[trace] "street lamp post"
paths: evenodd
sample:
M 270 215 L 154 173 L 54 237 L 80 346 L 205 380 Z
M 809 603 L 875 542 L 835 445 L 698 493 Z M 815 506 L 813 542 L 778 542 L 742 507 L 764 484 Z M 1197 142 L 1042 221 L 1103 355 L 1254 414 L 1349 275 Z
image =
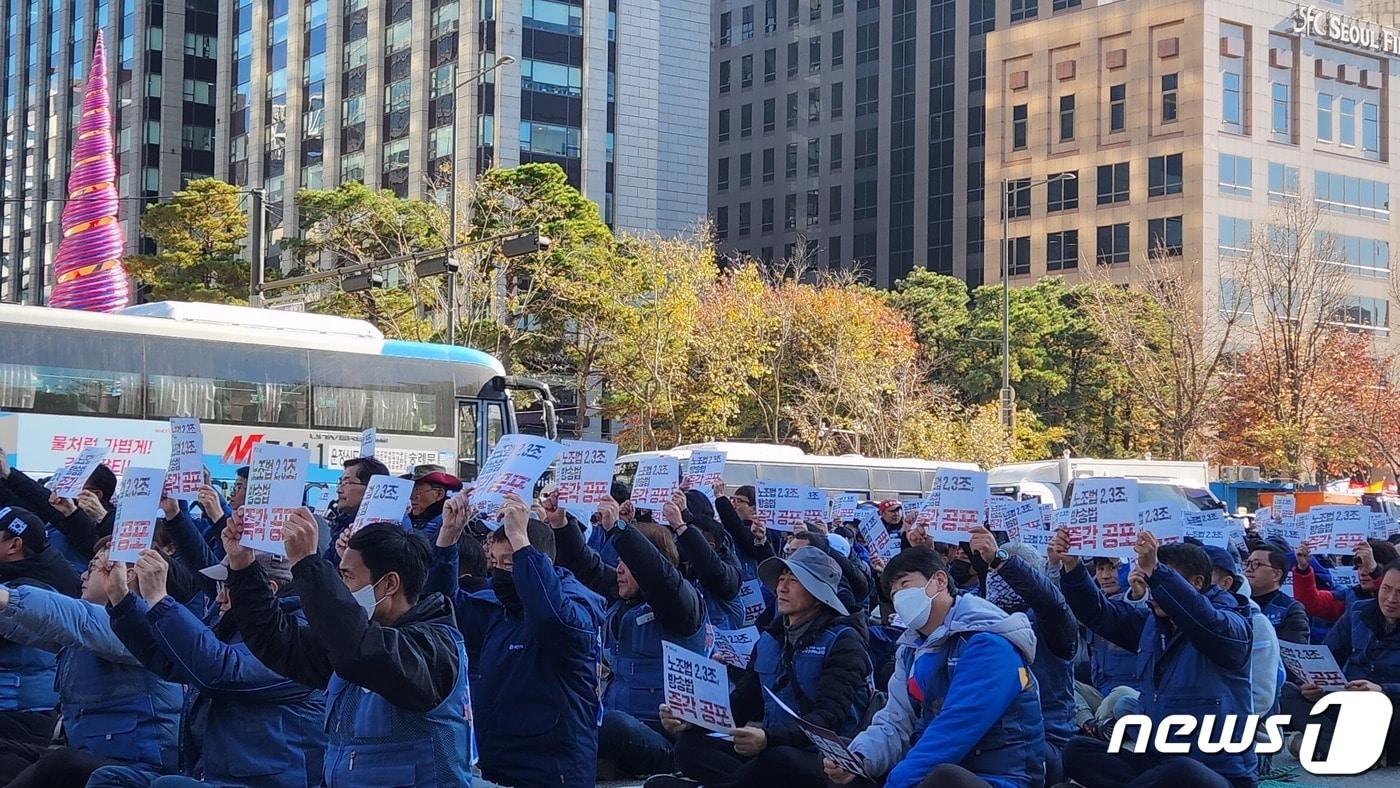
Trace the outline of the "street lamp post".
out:
M 502 55 L 497 58 L 493 64 L 476 72 L 460 82 L 456 79 L 455 66 L 454 73 L 452 120 L 450 135 L 451 143 L 450 165 L 451 171 L 451 181 L 449 201 L 449 240 L 447 246 L 455 251 L 457 243 L 457 186 L 459 174 L 456 168 L 458 131 L 458 101 L 460 90 L 503 67 L 514 63 L 516 59 L 510 55 Z M 447 342 L 455 346 L 456 312 L 456 269 L 448 273 L 447 297 L 448 301 L 447 320 Z
M 1009 216 L 1011 195 L 1009 190 L 1010 180 L 1004 178 L 1001 182 L 1001 240 L 1002 318 L 1002 385 L 1000 393 L 1000 412 L 1002 424 L 1009 429 L 1014 428 L 1015 410 L 1015 393 L 1010 381 L 1009 280 L 1010 255 Z M 1053 181 L 1077 180 L 1077 171 L 1058 174 L 1046 179 L 1026 183 L 1023 188 L 1027 191 L 1034 187 L 1047 184 Z

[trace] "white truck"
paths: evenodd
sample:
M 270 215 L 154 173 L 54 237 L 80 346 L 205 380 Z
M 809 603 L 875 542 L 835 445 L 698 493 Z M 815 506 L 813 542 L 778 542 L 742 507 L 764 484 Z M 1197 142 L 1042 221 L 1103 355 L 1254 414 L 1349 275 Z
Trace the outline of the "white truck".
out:
M 995 467 L 988 471 L 991 494 L 1022 500 L 1037 498 L 1042 502 L 1062 508 L 1069 499 L 1076 479 L 1096 477 L 1122 477 L 1138 481 L 1140 500 L 1144 502 L 1172 502 L 1184 509 L 1223 509 L 1224 505 L 1208 490 L 1209 470 L 1206 462 L 1192 462 L 1077 458 L 1066 456 L 1059 459 L 1017 463 Z

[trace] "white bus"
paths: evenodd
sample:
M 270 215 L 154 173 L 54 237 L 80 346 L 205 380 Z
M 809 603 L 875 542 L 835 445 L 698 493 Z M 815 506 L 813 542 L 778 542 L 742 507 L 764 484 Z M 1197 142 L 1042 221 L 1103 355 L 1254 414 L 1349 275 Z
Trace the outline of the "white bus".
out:
M 820 488 L 831 494 L 855 493 L 867 500 L 878 501 L 888 499 L 914 500 L 922 497 L 933 485 L 933 476 L 939 468 L 978 470 L 977 464 L 913 459 L 870 458 L 859 455 L 825 456 L 808 454 L 799 448 L 776 444 L 737 442 L 713 442 L 678 446 L 670 450 L 636 453 L 619 457 L 617 464 L 617 477 L 629 482 L 640 460 L 650 457 L 668 456 L 686 460 L 693 451 L 723 451 L 727 456 L 723 478 L 731 491 L 737 486 L 764 482 L 800 484 Z
M 399 474 L 419 463 L 438 463 L 470 479 L 499 436 L 521 429 L 508 392 L 513 388 L 535 390 L 541 399 L 539 431 L 552 434 L 552 399 L 542 383 L 506 377 L 498 360 L 474 349 L 385 339 L 371 323 L 339 317 L 207 304 L 164 302 L 131 307 L 113 315 L 30 306 L 0 305 L 0 441 L 12 466 L 45 475 L 64 464 L 86 446 L 105 445 L 113 470 L 165 464 L 169 449 L 169 417 L 196 417 L 202 422 L 206 463 L 215 479 L 231 480 L 237 467 L 248 463 L 254 444 L 263 441 L 306 446 L 311 454 L 310 482 L 333 485 L 343 461 L 358 454 L 359 432 L 373 425 L 378 433 L 377 457 Z

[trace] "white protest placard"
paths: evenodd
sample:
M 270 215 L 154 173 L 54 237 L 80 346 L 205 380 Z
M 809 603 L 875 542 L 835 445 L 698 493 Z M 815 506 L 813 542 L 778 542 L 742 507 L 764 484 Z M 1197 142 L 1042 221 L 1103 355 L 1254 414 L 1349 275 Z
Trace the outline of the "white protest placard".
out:
M 1296 516 L 1296 498 L 1292 495 L 1274 495 L 1271 501 L 1269 508 L 1271 517 L 1277 520 L 1289 518 Z
M 1055 533 L 1051 527 L 1035 522 L 1021 527 L 1016 541 L 1032 547 L 1041 555 L 1046 555 L 1048 551 L 1048 546 Z
M 1002 513 L 1002 524 L 1010 542 L 1021 542 L 1021 530 L 1030 528 L 1041 530 L 1048 530 L 1043 527 L 1041 505 L 1037 499 L 1032 499 L 1015 503 L 1012 507 Z
M 1262 531 L 1266 539 L 1274 539 L 1281 540 L 1290 547 L 1294 548 L 1301 544 L 1306 535 L 1308 514 L 1304 513 L 1281 518 L 1276 516 L 1264 527 Z
M 1230 534 L 1237 529 L 1227 521 L 1222 510 L 1212 509 L 1208 510 L 1183 512 L 1184 531 L 1186 536 L 1196 539 L 1204 546 L 1215 546 L 1228 549 L 1230 545 Z
M 829 522 L 829 505 L 828 494 L 823 490 L 816 488 L 803 486 L 801 499 L 802 503 L 801 517 L 804 524 L 815 522 L 824 524 Z
M 1359 574 L 1356 566 L 1339 566 L 1328 569 L 1333 589 L 1342 590 L 1356 586 L 1359 580 Z
M 1136 525 L 1139 532 L 1145 530 L 1151 532 L 1160 544 L 1174 544 L 1181 543 L 1185 534 L 1182 512 L 1175 504 L 1163 503 L 1148 503 L 1139 505 Z
M 669 501 L 680 480 L 678 459 L 671 457 L 655 457 L 641 460 L 638 464 L 632 481 L 631 502 L 637 507 L 659 510 Z
M 740 592 L 740 600 L 744 610 L 744 626 L 751 626 L 762 616 L 767 606 L 763 593 L 763 586 L 761 581 L 757 579 L 752 579 L 742 582 Z
M 757 500 L 755 508 L 757 517 L 767 529 L 786 532 L 793 531 L 808 518 L 809 506 L 814 506 L 817 502 L 815 493 L 820 493 L 820 512 L 817 519 L 823 519 L 826 511 L 825 492 L 801 485 L 793 484 L 773 484 L 759 481 L 755 486 Z
M 940 468 L 935 474 L 932 491 L 938 494 L 937 514 L 926 530 L 935 543 L 956 544 L 970 539 L 972 529 L 984 524 L 986 502 L 989 496 L 987 473 L 980 471 Z
M 1006 516 L 1020 503 L 1014 499 L 1002 496 L 992 496 L 987 499 L 986 508 L 986 527 L 991 531 L 1007 531 Z
M 1400 531 L 1400 527 L 1395 518 L 1384 512 L 1371 512 L 1369 519 L 1369 539 L 1388 540 L 1390 536 Z
M 1329 649 L 1322 645 L 1303 645 L 1279 640 L 1279 646 L 1282 658 L 1290 673 L 1300 678 L 1305 682 L 1314 684 L 1326 691 L 1338 691 L 1344 689 L 1347 679 Z
M 559 505 L 583 522 L 588 522 L 598 503 L 610 495 L 613 472 L 618 447 L 613 443 L 564 440 L 562 452 L 556 461 L 554 478 Z
M 912 517 L 913 527 L 926 531 L 932 528 L 937 519 L 940 500 L 939 492 L 934 491 L 926 494 L 923 498 L 916 501 L 907 501 L 903 503 L 904 515 L 905 522 L 910 522 Z
M 747 669 L 759 638 L 759 632 L 755 626 L 747 626 L 741 629 L 731 630 L 717 629 L 713 631 L 714 643 L 711 656 L 717 661 L 741 669 Z
M 1356 545 L 1366 540 L 1369 533 L 1369 508 L 1362 506 L 1327 505 L 1312 507 L 1308 513 L 1308 527 L 1305 539 L 1313 552 L 1322 555 L 1352 555 Z
M 1261 507 L 1254 512 L 1254 526 L 1261 531 L 1272 521 L 1272 515 L 1270 507 Z
M 282 533 L 283 526 L 295 510 L 301 506 L 309 462 L 308 452 L 306 448 L 264 442 L 260 442 L 254 447 L 243 509 L 243 533 L 239 544 L 259 551 L 286 556 Z
M 377 523 L 402 524 L 409 505 L 409 498 L 414 485 L 412 480 L 383 475 L 372 476 L 366 487 L 363 498 L 351 527 L 351 534 L 366 526 Z
M 106 447 L 89 447 L 81 450 L 71 463 L 58 470 L 51 481 L 53 493 L 62 498 L 75 499 L 82 493 L 84 486 L 97 466 L 101 464 L 107 453 Z
M 196 501 L 198 491 L 204 486 L 203 443 L 201 426 L 197 419 L 187 418 L 170 418 L 171 452 L 165 484 L 165 494 L 172 499 Z
M 845 522 L 855 519 L 861 496 L 853 493 L 844 493 L 834 496 L 831 500 L 831 519 Z
M 1139 502 L 1137 482 L 1131 479 L 1111 477 L 1089 477 L 1075 480 L 1069 506 L 1090 505 L 1098 506 L 1110 520 L 1118 521 L 1135 520 L 1136 512 Z
M 725 732 L 735 727 L 731 709 L 728 676 L 725 667 L 715 660 L 695 653 L 667 641 L 663 641 L 664 672 L 664 702 L 678 718 L 713 731 Z
M 501 437 L 483 465 L 471 489 L 469 502 L 490 529 L 500 527 L 494 516 L 508 493 L 514 493 L 527 501 L 531 498 L 533 486 L 563 449 L 561 444 L 541 438 L 520 434 L 509 434 Z
M 714 486 L 722 482 L 727 453 L 712 451 L 693 451 L 687 461 L 680 481 L 686 488 L 700 490 L 712 503 L 714 500 Z
M 854 756 L 849 749 L 850 740 L 829 730 L 805 721 L 792 709 L 767 687 L 763 687 L 765 693 L 788 715 L 794 719 L 807 737 L 825 757 L 830 759 L 840 768 L 848 773 L 862 777 L 866 776 L 859 759 Z
M 371 458 L 375 456 L 376 445 L 377 441 L 377 430 L 373 427 L 369 427 L 362 431 L 359 438 L 359 458 Z
M 110 560 L 134 563 L 142 550 L 150 548 L 153 540 L 156 519 L 161 513 L 159 505 L 166 476 L 165 469 L 141 468 L 128 468 L 121 481 L 109 555 Z
M 1054 529 L 1064 528 L 1068 535 L 1069 547 L 1066 554 L 1084 557 L 1107 557 L 1130 561 L 1135 555 L 1134 546 L 1136 542 L 1136 512 L 1130 521 L 1116 522 L 1105 519 L 1098 504 L 1086 504 L 1058 510 L 1054 513 Z
M 900 544 L 896 536 L 890 534 L 879 515 L 878 510 L 872 507 L 866 507 L 858 511 L 857 528 L 872 556 L 878 555 L 887 562 L 900 552 Z

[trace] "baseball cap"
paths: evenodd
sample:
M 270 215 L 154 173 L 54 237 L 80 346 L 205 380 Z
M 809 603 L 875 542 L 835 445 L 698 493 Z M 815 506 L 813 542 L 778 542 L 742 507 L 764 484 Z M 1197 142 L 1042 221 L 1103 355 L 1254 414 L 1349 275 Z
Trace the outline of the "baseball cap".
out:
M 827 536 L 828 543 L 834 551 L 843 556 L 849 556 L 851 549 L 851 543 L 845 536 L 835 533 L 829 533 Z
M 40 518 L 28 510 L 18 507 L 2 507 L 0 511 L 0 530 L 7 536 L 20 538 L 28 551 L 32 553 L 41 553 L 49 546 L 44 524 Z
M 260 565 L 268 578 L 277 582 L 280 587 L 285 588 L 292 580 L 291 566 L 285 557 L 279 556 L 269 553 L 257 552 L 255 556 L 255 564 Z M 229 567 L 226 558 L 219 563 L 200 570 L 200 574 L 218 582 L 226 582 L 229 575 Z
M 880 514 L 883 514 L 887 511 L 894 508 L 902 508 L 902 502 L 891 499 L 880 502 L 877 507 Z
M 848 610 L 837 594 L 837 590 L 841 577 L 841 572 L 836 562 L 817 547 L 805 546 L 795 551 L 787 558 L 771 557 L 762 562 L 758 570 L 759 578 L 766 587 L 775 591 L 778 579 L 784 569 L 789 570 L 808 593 L 840 615 L 849 615 Z
M 1214 545 L 1206 545 L 1202 547 L 1211 559 L 1212 568 L 1227 572 L 1232 575 L 1237 575 L 1239 571 L 1237 562 L 1232 554 L 1224 548 Z

